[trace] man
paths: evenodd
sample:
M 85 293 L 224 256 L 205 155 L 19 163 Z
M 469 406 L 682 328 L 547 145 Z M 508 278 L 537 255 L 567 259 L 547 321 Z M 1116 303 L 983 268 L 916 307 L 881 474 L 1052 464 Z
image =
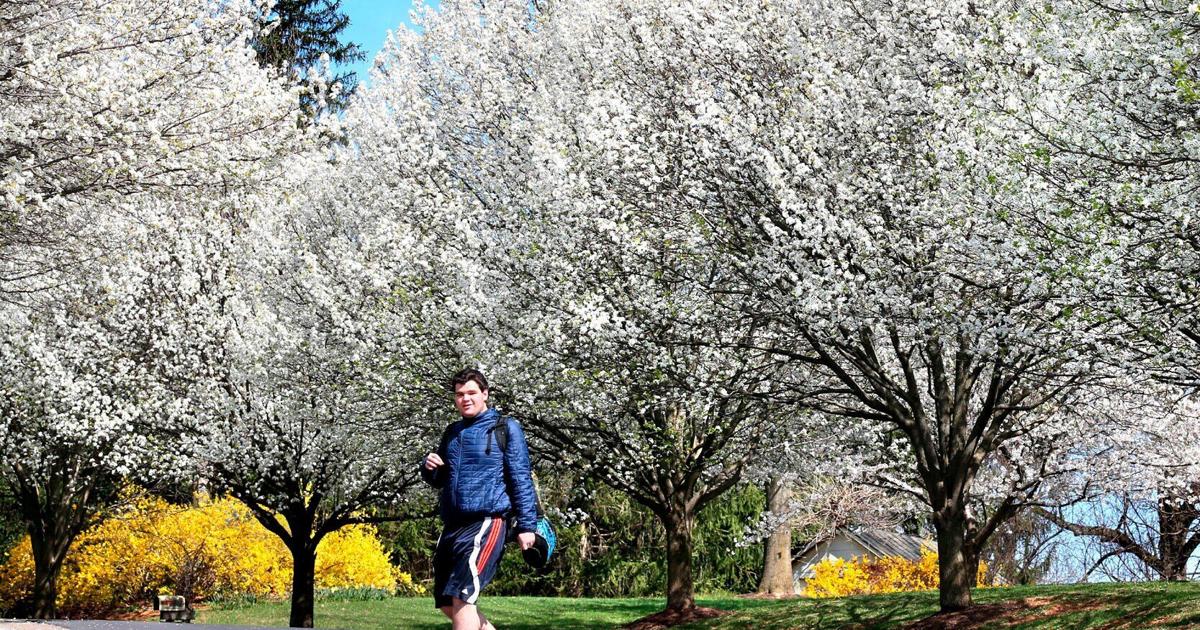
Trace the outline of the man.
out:
M 537 517 L 536 497 L 531 475 L 527 444 L 519 424 L 488 407 L 488 383 L 483 374 L 476 369 L 465 369 L 454 375 L 451 382 L 460 419 L 446 428 L 437 451 L 428 453 L 421 467 L 422 478 L 440 491 L 440 513 L 444 527 L 434 555 L 434 603 L 452 622 L 454 630 L 495 630 L 476 605 L 481 590 L 493 577 L 500 562 L 507 533 L 506 515 L 513 514 L 522 552 L 534 546 Z M 494 431 L 501 421 L 506 423 L 507 439 L 498 441 Z

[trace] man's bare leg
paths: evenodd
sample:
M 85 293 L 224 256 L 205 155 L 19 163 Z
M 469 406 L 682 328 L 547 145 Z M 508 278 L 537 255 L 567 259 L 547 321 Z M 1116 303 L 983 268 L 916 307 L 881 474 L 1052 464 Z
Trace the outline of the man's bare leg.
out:
M 441 608 L 452 621 L 453 630 L 496 630 L 494 625 L 490 623 L 476 605 L 467 603 L 454 597 L 452 609 L 447 614 L 446 607 Z

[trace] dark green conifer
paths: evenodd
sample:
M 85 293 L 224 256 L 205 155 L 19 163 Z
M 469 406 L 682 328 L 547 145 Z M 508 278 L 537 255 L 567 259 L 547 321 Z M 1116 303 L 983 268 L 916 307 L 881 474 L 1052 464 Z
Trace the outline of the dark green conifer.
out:
M 315 84 L 308 75 L 311 68 L 320 62 L 322 55 L 328 55 L 332 68 L 350 64 L 363 59 L 366 55 L 356 43 L 341 41 L 341 35 L 350 23 L 349 17 L 342 12 L 340 0 L 277 0 L 269 13 L 262 16 L 264 30 L 253 43 L 260 62 L 265 66 L 282 69 L 290 76 L 308 87 L 301 96 L 301 107 L 309 119 L 322 111 L 339 111 L 344 109 L 357 83 L 356 73 L 352 71 L 336 72 L 329 84 L 341 84 L 340 94 L 322 103 L 318 101 Z

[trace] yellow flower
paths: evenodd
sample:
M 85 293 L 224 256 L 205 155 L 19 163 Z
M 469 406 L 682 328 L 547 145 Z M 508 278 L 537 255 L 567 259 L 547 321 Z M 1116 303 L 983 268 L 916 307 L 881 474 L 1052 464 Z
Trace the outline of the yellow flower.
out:
M 835 558 L 826 559 L 814 566 L 814 576 L 807 581 L 805 595 L 817 598 L 841 597 L 849 595 L 900 592 L 937 589 L 939 585 L 939 569 L 937 553 L 929 549 L 923 549 L 919 560 L 910 560 L 893 556 L 873 558 L 868 557 L 846 560 Z M 985 586 L 987 566 L 981 561 L 977 577 L 977 586 Z
M 128 507 L 81 534 L 71 549 L 60 578 L 58 603 L 61 614 L 99 616 L 122 609 L 144 607 L 155 594 L 184 594 L 181 589 L 190 584 L 197 600 L 219 593 L 275 597 L 286 597 L 291 584 L 291 557 L 281 540 L 261 526 L 245 506 L 232 499 L 209 500 L 203 497 L 196 507 L 173 506 L 157 498 L 131 498 Z M 317 549 L 316 586 L 320 588 L 377 588 L 418 595 L 422 590 L 409 576 L 391 565 L 373 526 L 350 526 L 325 537 Z M 31 592 L 34 571 L 29 537 L 23 539 L 0 560 L 0 611 L 10 607 Z

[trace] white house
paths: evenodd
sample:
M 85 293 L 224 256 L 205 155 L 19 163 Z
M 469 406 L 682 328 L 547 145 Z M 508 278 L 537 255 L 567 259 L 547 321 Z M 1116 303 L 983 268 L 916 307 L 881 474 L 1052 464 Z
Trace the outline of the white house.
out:
M 793 577 L 796 594 L 804 594 L 808 578 L 814 577 L 813 567 L 821 561 L 832 558 L 847 560 L 854 558 L 896 556 L 911 560 L 920 560 L 922 548 L 937 550 L 933 541 L 916 536 L 879 529 L 871 529 L 855 531 L 847 529 L 838 529 L 832 536 L 808 543 L 799 553 L 793 554 Z

